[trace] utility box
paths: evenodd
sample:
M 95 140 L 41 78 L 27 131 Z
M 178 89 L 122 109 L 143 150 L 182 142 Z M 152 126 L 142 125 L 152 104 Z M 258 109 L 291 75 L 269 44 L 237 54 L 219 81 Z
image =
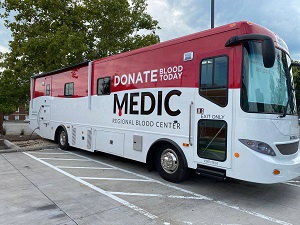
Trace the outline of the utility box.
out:
M 143 137 L 139 135 L 134 135 L 133 138 L 133 149 L 137 151 L 142 151 L 142 141 Z

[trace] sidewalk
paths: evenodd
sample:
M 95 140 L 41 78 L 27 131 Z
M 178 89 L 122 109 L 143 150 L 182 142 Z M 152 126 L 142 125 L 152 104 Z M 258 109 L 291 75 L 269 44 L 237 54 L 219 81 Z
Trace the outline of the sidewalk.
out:
M 23 133 L 23 135 L 30 135 L 32 133 L 32 129 L 30 129 L 29 125 L 30 124 L 23 121 L 4 121 L 3 126 L 6 131 L 6 135 L 21 135 L 22 131 Z

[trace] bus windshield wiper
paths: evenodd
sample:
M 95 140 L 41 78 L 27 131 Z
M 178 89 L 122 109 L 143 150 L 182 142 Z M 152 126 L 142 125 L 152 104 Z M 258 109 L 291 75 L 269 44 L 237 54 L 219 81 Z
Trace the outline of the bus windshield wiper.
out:
M 282 118 L 286 117 L 288 107 L 290 104 L 290 98 L 288 97 L 287 103 L 285 107 L 284 106 L 283 114 L 279 117 Z

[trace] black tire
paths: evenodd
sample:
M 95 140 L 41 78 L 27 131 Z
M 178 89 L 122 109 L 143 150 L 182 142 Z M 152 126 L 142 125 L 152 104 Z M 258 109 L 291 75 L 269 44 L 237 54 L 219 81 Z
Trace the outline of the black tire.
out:
M 189 176 L 190 172 L 184 155 L 181 150 L 170 144 L 164 144 L 158 148 L 156 155 L 156 166 L 157 170 L 162 178 L 168 181 L 176 183 L 184 180 Z
M 68 150 L 70 148 L 68 140 L 68 135 L 66 130 L 62 128 L 59 131 L 58 136 L 58 140 L 57 138 L 59 146 L 62 150 Z

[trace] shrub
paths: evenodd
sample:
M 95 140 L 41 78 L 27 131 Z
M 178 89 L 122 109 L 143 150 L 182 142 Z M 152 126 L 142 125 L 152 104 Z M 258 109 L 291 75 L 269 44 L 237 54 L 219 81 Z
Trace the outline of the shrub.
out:
M 6 127 L 4 126 L 3 125 L 2 134 L 2 135 L 6 135 L 7 131 Z

